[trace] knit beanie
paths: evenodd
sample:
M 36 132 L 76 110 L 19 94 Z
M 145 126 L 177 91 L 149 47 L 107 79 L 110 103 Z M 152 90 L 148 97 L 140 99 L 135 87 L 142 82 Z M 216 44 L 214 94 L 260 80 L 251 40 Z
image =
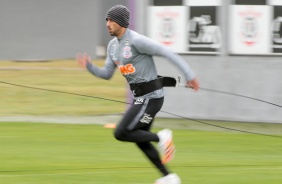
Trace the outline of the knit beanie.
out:
M 128 9 L 125 6 L 121 5 L 116 5 L 114 6 L 108 10 L 106 17 L 106 21 L 108 18 L 110 19 L 117 23 L 121 26 L 127 28 L 129 24 L 130 13 Z

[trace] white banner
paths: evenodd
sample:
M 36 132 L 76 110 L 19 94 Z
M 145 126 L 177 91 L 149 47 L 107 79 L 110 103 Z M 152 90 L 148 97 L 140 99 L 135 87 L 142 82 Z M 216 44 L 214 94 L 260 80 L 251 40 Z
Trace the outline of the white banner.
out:
M 153 6 L 148 8 L 148 36 L 153 39 L 167 46 L 176 52 L 180 53 L 187 52 L 187 45 L 188 35 L 187 31 L 188 13 L 188 8 L 185 6 Z
M 222 0 L 184 0 L 183 3 L 184 1 L 184 5 L 189 6 L 221 6 L 222 4 Z
M 231 54 L 268 54 L 272 52 L 271 45 L 271 23 L 273 11 L 271 6 L 265 6 L 253 5 L 255 6 L 247 5 L 230 5 L 229 29 L 229 42 L 230 46 L 229 46 Z
M 282 0 L 268 0 L 268 5 L 272 5 L 281 6 L 282 4 Z

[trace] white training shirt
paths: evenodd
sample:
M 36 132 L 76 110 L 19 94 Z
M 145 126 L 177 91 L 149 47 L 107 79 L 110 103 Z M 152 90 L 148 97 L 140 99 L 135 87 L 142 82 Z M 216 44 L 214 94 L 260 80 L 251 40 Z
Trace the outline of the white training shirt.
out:
M 144 82 L 148 82 L 157 78 L 157 72 L 155 64 L 152 56 L 161 56 L 167 58 L 171 62 L 177 66 L 182 72 L 186 80 L 189 81 L 195 78 L 195 74 L 183 58 L 176 54 L 166 47 L 155 41 L 137 33 L 127 28 L 125 34 L 120 38 L 113 38 L 109 43 L 107 49 L 107 56 L 104 67 L 100 68 L 92 64 L 87 64 L 87 68 L 89 72 L 96 76 L 107 80 L 111 78 L 116 68 L 119 68 L 120 72 L 126 79 L 129 84 L 139 83 Z M 137 98 L 159 98 L 164 96 L 163 89 L 161 89 Z

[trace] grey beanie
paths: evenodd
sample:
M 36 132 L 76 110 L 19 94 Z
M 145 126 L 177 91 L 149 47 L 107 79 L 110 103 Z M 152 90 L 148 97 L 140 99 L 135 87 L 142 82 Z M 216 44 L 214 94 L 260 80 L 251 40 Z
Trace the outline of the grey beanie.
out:
M 114 6 L 108 10 L 106 17 L 106 21 L 108 18 L 110 19 L 117 23 L 121 26 L 127 28 L 129 24 L 130 13 L 128 9 L 125 6 L 121 5 L 116 5 Z

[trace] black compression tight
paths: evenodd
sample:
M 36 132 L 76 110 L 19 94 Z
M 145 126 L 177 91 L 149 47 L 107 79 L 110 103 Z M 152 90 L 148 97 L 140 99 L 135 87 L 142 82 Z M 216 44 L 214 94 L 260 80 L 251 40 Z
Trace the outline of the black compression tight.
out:
M 163 98 L 156 99 L 139 99 L 135 100 L 127 111 L 117 127 L 114 133 L 115 138 L 118 140 L 128 142 L 132 142 L 136 143 L 141 150 L 147 157 L 158 169 L 164 176 L 169 174 L 169 172 L 166 168 L 162 163 L 158 152 L 151 142 L 158 142 L 159 140 L 157 134 L 151 132 L 150 129 L 152 125 L 154 118 L 157 113 L 161 108 L 163 104 Z
M 145 143 L 147 142 L 143 143 L 136 143 L 137 145 L 150 160 L 160 171 L 164 176 L 168 175 L 169 173 L 169 172 L 165 166 L 163 165 L 161 161 L 158 153 L 154 146 L 150 143 L 149 142 Z

